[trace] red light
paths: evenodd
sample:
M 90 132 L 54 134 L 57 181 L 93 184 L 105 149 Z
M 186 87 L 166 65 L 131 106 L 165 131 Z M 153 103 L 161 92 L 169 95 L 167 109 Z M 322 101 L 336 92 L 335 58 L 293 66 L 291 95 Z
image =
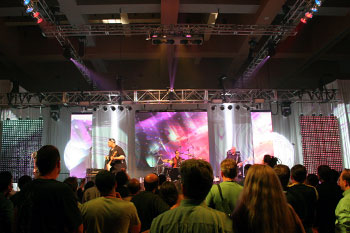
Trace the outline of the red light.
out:
M 305 15 L 307 18 L 312 18 L 313 16 L 310 12 L 306 12 Z
M 42 17 L 41 19 L 40 17 L 37 21 L 38 25 L 39 24 L 44 21 L 43 20 Z
M 300 21 L 305 24 L 306 24 L 307 20 L 304 18 L 303 17 Z
M 39 12 L 35 12 L 33 15 L 33 17 L 38 18 L 40 14 Z

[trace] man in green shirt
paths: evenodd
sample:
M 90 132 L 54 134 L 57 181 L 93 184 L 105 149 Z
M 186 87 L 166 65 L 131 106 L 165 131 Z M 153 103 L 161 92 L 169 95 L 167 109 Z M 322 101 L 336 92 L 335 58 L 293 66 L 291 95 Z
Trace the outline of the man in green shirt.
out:
M 240 194 L 243 188 L 243 187 L 234 181 L 237 175 L 237 164 L 235 160 L 231 159 L 225 159 L 220 163 L 221 170 L 221 174 L 223 182 L 217 185 L 213 185 L 209 193 L 206 198 L 206 204 L 210 207 L 220 211 L 224 212 L 229 215 L 233 212 Z
M 91 200 L 83 204 L 81 208 L 82 216 L 83 216 L 84 232 L 89 233 L 135 233 L 140 232 L 141 226 L 137 213 L 137 211 L 133 203 L 116 198 L 116 193 L 115 189 L 117 186 L 114 174 L 108 171 L 102 170 L 96 176 L 96 185 L 101 195 L 101 197 Z
M 344 197 L 340 200 L 337 206 L 335 211 L 336 219 L 335 224 L 336 232 L 340 232 L 342 233 L 349 232 L 350 230 L 350 169 L 344 169 L 339 178 L 338 183 L 342 190 L 344 191 L 343 194 Z
M 207 206 L 204 201 L 213 183 L 213 172 L 211 166 L 208 162 L 200 160 L 190 159 L 183 162 L 180 169 L 181 179 L 181 187 L 184 198 L 179 207 L 173 209 L 165 212 L 154 219 L 149 232 L 165 233 L 166 232 L 172 233 L 173 232 L 183 233 L 187 232 L 196 233 L 210 232 L 217 233 L 228 233 L 233 232 L 231 219 L 224 213 L 208 207 Z

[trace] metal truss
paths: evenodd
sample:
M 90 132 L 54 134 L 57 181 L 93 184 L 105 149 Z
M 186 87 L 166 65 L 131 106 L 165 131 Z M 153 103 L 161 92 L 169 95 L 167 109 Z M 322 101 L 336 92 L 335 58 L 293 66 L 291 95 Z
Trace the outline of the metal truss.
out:
M 270 35 L 259 51 L 258 51 L 243 73 L 242 78 L 246 79 L 252 76 L 255 72 L 260 67 L 264 64 L 265 60 L 269 54 L 269 50 L 274 49 L 279 42 L 283 37 L 288 36 L 286 33 L 282 32 L 283 33 Z M 310 10 L 313 5 L 314 0 L 297 0 L 285 16 L 282 21 L 282 27 L 288 25 L 293 28 L 296 34 L 295 29 L 301 18 L 304 16 L 306 12 Z
M 74 26 L 70 25 L 48 26 L 43 28 L 44 32 L 47 37 L 68 36 L 97 36 L 120 35 L 144 35 L 146 36 L 153 35 L 184 36 L 187 34 L 196 35 L 202 35 L 206 34 L 223 36 L 228 35 L 277 35 L 284 34 L 288 36 L 294 36 L 296 33 L 293 26 L 269 25 L 246 25 L 224 24 L 179 24 L 173 25 L 151 24 L 91 24 L 89 25 Z
M 56 28 L 57 32 L 51 37 L 55 37 L 61 46 L 62 48 L 67 49 L 69 50 L 70 54 L 73 59 L 83 65 L 82 66 L 82 67 L 86 67 L 84 64 L 83 60 L 81 58 L 78 54 L 71 42 L 67 36 L 58 32 L 62 31 L 61 26 L 57 25 L 56 24 L 56 20 L 54 15 L 48 6 L 45 0 L 37 0 L 37 5 L 43 17 L 44 17 L 46 21 L 45 23 L 51 25 L 55 25 L 54 27 Z M 78 67 L 77 68 L 80 72 L 89 85 L 92 85 L 93 89 L 96 89 L 96 84 L 89 77 L 87 69 L 86 69 Z M 47 26 L 42 26 L 42 31 Z
M 338 90 L 334 89 L 320 91 L 318 90 L 274 90 L 242 89 L 229 89 L 224 91 L 216 89 L 209 90 L 197 89 L 187 89 L 167 90 L 138 90 L 112 91 L 98 91 L 76 92 L 62 92 L 40 93 L 14 93 L 0 94 L 0 106 L 5 107 L 18 107 L 59 105 L 71 107 L 76 106 L 94 107 L 102 105 L 119 104 L 127 105 L 136 104 L 187 104 L 192 103 L 201 104 L 242 103 L 254 103 L 259 102 L 270 103 L 287 101 L 294 102 L 317 103 L 340 102 L 341 100 L 338 95 Z

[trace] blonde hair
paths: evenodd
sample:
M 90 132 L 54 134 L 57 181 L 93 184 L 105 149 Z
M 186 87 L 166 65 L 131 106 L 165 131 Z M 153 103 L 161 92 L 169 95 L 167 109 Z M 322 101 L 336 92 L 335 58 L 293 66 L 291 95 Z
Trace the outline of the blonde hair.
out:
M 272 233 L 285 232 L 283 233 L 294 232 L 295 228 L 294 218 L 292 214 L 291 207 L 288 206 L 286 198 L 279 180 L 273 169 L 267 165 L 259 165 L 261 164 L 251 166 L 245 180 L 243 190 L 238 204 L 233 214 L 233 226 L 235 232 L 251 232 Z

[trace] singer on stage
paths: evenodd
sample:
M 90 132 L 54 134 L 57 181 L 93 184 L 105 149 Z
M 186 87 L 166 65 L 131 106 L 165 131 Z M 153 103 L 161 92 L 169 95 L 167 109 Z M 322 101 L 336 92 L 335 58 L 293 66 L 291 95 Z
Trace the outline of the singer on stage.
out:
M 108 141 L 108 147 L 110 147 L 109 155 L 107 156 L 105 156 L 106 162 L 106 169 L 114 173 L 116 173 L 123 170 L 124 172 L 126 169 L 126 163 L 125 158 L 126 156 L 122 148 L 115 143 L 115 139 L 111 138 Z

